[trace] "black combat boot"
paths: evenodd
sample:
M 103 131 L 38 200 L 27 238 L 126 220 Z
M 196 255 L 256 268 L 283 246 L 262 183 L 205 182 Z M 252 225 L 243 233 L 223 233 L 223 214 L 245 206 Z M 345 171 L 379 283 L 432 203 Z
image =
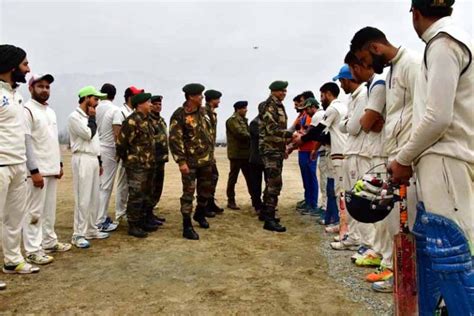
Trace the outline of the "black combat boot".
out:
M 213 212 L 217 214 L 222 214 L 224 211 L 224 209 L 217 205 L 215 201 L 214 197 L 211 197 L 208 201 L 208 209 Z
M 206 219 L 206 209 L 203 207 L 198 205 L 196 208 L 193 218 L 196 222 L 198 222 L 200 227 L 206 229 L 210 228 L 209 227 L 209 224 Z
M 234 199 L 229 199 L 228 202 L 227 206 L 229 209 L 236 210 L 240 210 L 240 208 L 236 203 Z
M 192 224 L 191 219 L 189 215 L 185 216 L 183 216 L 183 237 L 187 239 L 194 240 L 199 240 L 199 236 L 195 231 Z
M 159 222 L 161 222 L 161 226 L 165 221 L 166 223 L 166 218 L 162 216 L 157 215 L 153 215 L 154 219 Z
M 205 211 L 204 212 L 205 217 L 209 218 L 213 218 L 216 217 L 216 213 L 210 210 L 206 207 Z
M 143 229 L 137 222 L 132 222 L 128 221 L 128 234 L 135 237 L 140 238 L 145 238 L 149 235 Z
M 286 227 L 282 226 L 275 218 L 275 210 L 271 211 L 266 209 L 264 209 L 264 220 L 265 222 L 263 228 L 266 230 L 278 232 L 284 232 L 286 231 Z

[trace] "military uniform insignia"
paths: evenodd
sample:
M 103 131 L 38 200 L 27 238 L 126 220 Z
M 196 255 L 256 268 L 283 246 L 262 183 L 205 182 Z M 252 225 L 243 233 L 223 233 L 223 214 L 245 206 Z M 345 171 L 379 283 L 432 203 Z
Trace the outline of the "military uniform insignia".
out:
M 186 119 L 186 124 L 193 125 L 194 125 L 194 120 L 193 116 L 189 115 L 187 117 L 186 115 L 185 121 Z

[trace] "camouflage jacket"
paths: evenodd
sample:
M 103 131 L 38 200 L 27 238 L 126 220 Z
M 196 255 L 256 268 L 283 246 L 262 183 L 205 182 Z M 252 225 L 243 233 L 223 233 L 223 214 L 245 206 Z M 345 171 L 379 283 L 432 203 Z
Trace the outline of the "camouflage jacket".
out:
M 209 165 L 214 161 L 213 152 L 213 141 L 211 131 L 211 122 L 205 108 L 201 107 L 191 112 L 187 112 L 184 103 L 183 106 L 178 108 L 173 114 L 170 121 L 169 136 L 169 142 L 170 150 L 175 161 L 179 164 L 187 163 L 189 167 L 199 167 Z
M 144 168 L 146 169 L 153 168 L 155 164 L 155 156 L 154 133 L 150 119 L 140 112 L 135 111 L 123 122 L 120 133 L 117 139 L 116 146 L 116 152 L 118 160 L 122 160 L 125 167 L 134 168 Z
M 260 155 L 284 155 L 286 147 L 287 140 L 292 137 L 291 131 L 287 130 L 287 115 L 283 104 L 273 96 L 270 96 L 267 100 L 259 104 L 259 151 Z
M 249 159 L 250 140 L 250 136 L 248 123 L 247 119 L 241 116 L 236 112 L 226 121 L 227 150 L 227 154 L 229 159 Z
M 159 113 L 150 112 L 149 117 L 154 131 L 155 151 L 155 156 L 156 162 L 168 162 L 169 160 L 168 140 L 167 129 L 167 125 L 164 119 L 160 115 Z
M 210 133 L 211 133 L 214 143 L 213 145 L 215 145 L 216 140 L 217 128 L 217 113 L 213 110 L 209 104 L 206 104 L 205 108 L 206 110 L 206 114 L 208 115 L 211 125 Z

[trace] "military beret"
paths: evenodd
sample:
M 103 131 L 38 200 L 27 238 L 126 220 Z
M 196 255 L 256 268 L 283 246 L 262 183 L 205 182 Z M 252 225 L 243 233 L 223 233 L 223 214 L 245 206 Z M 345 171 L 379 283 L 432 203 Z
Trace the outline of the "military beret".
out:
M 164 96 L 159 95 L 155 95 L 151 97 L 151 102 L 161 102 L 163 97 Z
M 145 93 L 143 92 L 133 96 L 131 99 L 132 107 L 137 107 L 138 105 L 143 103 L 151 99 L 152 95 L 149 93 Z
M 269 89 L 272 91 L 278 91 L 286 89 L 288 85 L 288 82 L 286 81 L 275 81 L 270 84 Z
M 248 102 L 246 101 L 240 101 L 236 102 L 233 106 L 235 110 L 244 108 L 248 106 Z
M 315 106 L 313 107 L 319 108 L 319 102 L 314 98 L 308 98 L 304 103 L 304 108 L 311 107 Z
M 189 95 L 197 95 L 202 94 L 202 93 L 205 89 L 206 88 L 202 85 L 198 83 L 192 83 L 185 85 L 182 89 L 183 92 Z
M 219 99 L 222 95 L 222 93 L 218 91 L 214 90 L 207 90 L 204 94 L 206 97 L 207 98 L 211 100 L 215 99 Z
M 412 7 L 419 8 L 448 8 L 452 6 L 455 2 L 455 0 L 412 0 Z

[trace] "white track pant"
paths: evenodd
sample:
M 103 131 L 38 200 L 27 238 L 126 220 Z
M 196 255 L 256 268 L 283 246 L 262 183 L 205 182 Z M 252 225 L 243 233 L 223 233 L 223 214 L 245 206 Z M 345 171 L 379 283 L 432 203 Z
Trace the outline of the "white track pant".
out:
M 4 257 L 4 263 L 14 265 L 18 264 L 24 261 L 21 251 L 22 223 L 24 218 L 25 210 L 26 184 L 26 167 L 24 163 L 15 165 L 0 167 L 0 214 L 2 221 L 2 246 Z
M 471 252 L 474 252 L 474 165 L 460 160 L 445 156 L 431 154 L 425 156 L 420 159 L 415 168 L 417 181 L 417 193 L 419 201 L 424 202 L 426 211 L 449 218 L 459 225 L 466 235 L 471 245 Z
M 100 184 L 99 169 L 99 165 L 97 157 L 92 155 L 86 154 L 76 153 L 72 155 L 72 164 L 73 186 L 75 203 L 74 214 L 74 229 L 73 236 L 83 236 L 96 234 L 98 231 L 96 224 L 99 201 L 99 188 Z
M 34 186 L 30 178 L 27 181 L 27 191 L 26 214 L 23 226 L 23 240 L 25 251 L 27 255 L 34 253 L 41 253 L 43 248 L 50 248 L 56 245 L 57 241 L 57 236 L 54 229 L 56 214 L 57 179 L 52 176 L 48 177 L 44 177 L 44 187 L 41 189 Z
M 110 198 L 113 190 L 114 182 L 117 169 L 116 155 L 116 151 L 114 147 L 105 147 L 101 146 L 101 158 L 103 162 L 103 173 L 100 177 L 99 204 L 98 217 L 96 223 L 98 225 L 103 223 L 106 219 L 109 205 Z
M 121 161 L 120 161 L 117 168 L 117 181 L 116 188 L 115 215 L 115 219 L 118 220 L 126 215 L 126 211 L 128 199 L 128 183 L 126 173 Z
M 319 198 L 319 206 L 324 209 L 326 209 L 327 203 L 327 192 L 326 192 L 328 173 L 328 162 L 327 162 L 329 158 L 328 158 L 326 153 L 323 153 L 323 154 L 319 156 L 318 168 L 319 172 L 319 187 L 320 191 Z
M 348 191 L 352 189 L 357 181 L 362 178 L 364 174 L 368 172 L 372 166 L 370 157 L 368 158 L 356 155 L 349 155 L 345 157 L 343 166 L 344 174 L 344 189 Z M 348 238 L 355 242 L 370 248 L 373 247 L 375 235 L 375 228 L 374 224 L 361 223 L 352 218 L 347 211 L 348 229 Z

